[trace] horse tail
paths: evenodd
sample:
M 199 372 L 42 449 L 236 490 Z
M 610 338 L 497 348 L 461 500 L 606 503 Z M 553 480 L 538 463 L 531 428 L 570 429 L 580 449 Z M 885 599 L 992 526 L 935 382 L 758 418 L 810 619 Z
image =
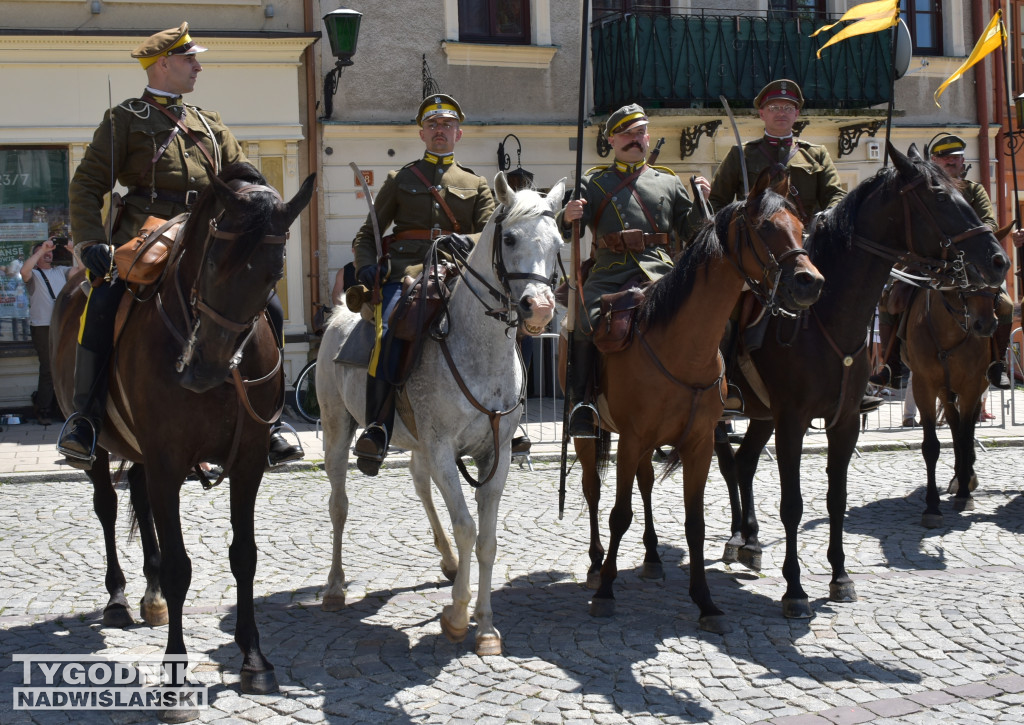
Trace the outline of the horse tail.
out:
M 609 431 L 602 429 L 596 443 L 596 458 L 599 480 L 604 480 L 606 474 L 611 460 L 611 434 Z
M 659 480 L 659 484 L 663 483 L 667 479 L 677 470 L 681 467 L 681 460 L 678 447 L 673 447 L 664 462 Z
M 129 497 L 129 524 L 128 541 L 131 542 L 139 531 L 139 520 L 134 506 Z M 113 485 L 120 483 L 124 475 L 129 462 L 122 459 L 112 478 Z

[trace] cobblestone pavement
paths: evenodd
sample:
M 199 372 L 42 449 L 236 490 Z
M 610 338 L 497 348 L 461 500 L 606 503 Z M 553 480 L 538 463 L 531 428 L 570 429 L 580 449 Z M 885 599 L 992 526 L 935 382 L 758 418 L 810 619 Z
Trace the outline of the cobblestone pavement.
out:
M 922 530 L 924 475 L 919 453 L 893 451 L 869 452 L 852 462 L 845 554 L 861 600 L 846 605 L 827 602 L 824 456 L 806 455 L 801 562 L 816 618 L 792 622 L 781 617 L 782 528 L 777 518 L 778 486 L 775 465 L 765 459 L 757 476 L 765 564 L 761 576 L 717 561 L 728 532 L 727 498 L 716 472 L 706 495 L 710 587 L 717 602 L 732 618 L 733 632 L 720 636 L 700 632 L 690 597 L 679 479 L 655 486 L 655 514 L 668 578 L 660 582 L 639 580 L 641 521 L 635 520 L 622 545 L 615 617 L 595 620 L 588 615 L 586 514 L 576 471 L 571 474 L 566 516 L 557 519 L 558 465 L 535 461 L 533 471 L 515 468 L 502 503 L 494 606 L 496 623 L 504 636 L 505 656 L 480 658 L 473 653 L 473 629 L 463 644 L 452 644 L 440 633 L 439 612 L 451 594 L 405 468 L 386 469 L 375 480 L 352 474 L 350 518 L 344 542 L 349 604 L 343 612 L 325 613 L 318 608 L 330 560 L 329 486 L 322 471 L 294 469 L 267 475 L 256 509 L 260 554 L 256 583 L 257 615 L 264 651 L 276 666 L 282 692 L 271 696 L 241 696 L 238 686 L 239 651 L 233 642 L 235 586 L 228 565 L 227 487 L 207 493 L 191 483 L 182 492 L 182 513 L 194 574 L 185 614 L 187 646 L 218 664 L 211 706 L 200 718 L 209 723 L 675 723 L 983 723 L 1024 721 L 1024 580 L 1020 555 L 1024 509 L 1021 448 L 992 448 L 978 456 L 977 510 L 957 515 L 944 496 L 945 527 Z M 12 481 L 0 486 L 0 723 L 151 722 L 150 714 L 12 711 L 12 687 L 22 681 L 13 653 L 160 653 L 167 628 L 103 629 L 102 539 L 87 483 Z M 139 544 L 127 539 L 127 495 L 120 496 L 119 543 L 133 604 L 143 593 Z M 951 476 L 952 453 L 942 450 L 940 480 Z M 606 521 L 612 490 L 606 486 L 601 518 Z

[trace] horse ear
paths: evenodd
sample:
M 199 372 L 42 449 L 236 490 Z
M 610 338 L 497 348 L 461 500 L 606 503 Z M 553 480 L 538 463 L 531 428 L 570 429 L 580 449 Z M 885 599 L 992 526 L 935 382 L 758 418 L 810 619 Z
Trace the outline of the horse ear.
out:
M 558 213 L 562 207 L 562 200 L 564 196 L 567 178 L 563 177 L 560 181 L 555 184 L 547 194 L 545 198 L 554 213 Z
M 748 201 L 752 201 L 758 197 L 770 186 L 771 180 L 771 170 L 768 167 L 760 172 L 752 189 L 751 188 L 747 198 Z
M 893 161 L 894 166 L 903 177 L 908 178 L 912 177 L 917 173 L 914 161 L 901 153 L 891 142 L 887 141 L 887 149 L 890 157 Z M 917 160 L 921 161 L 919 155 Z
M 789 198 L 790 188 L 790 175 L 788 169 L 783 169 L 772 177 L 772 185 L 771 187 L 774 192 L 786 198 Z
M 244 203 L 233 189 L 226 183 L 217 176 L 210 176 L 211 181 L 214 193 L 229 217 L 238 217 L 244 214 L 245 207 Z
M 515 193 L 508 184 L 507 179 L 503 171 L 499 171 L 494 178 L 493 184 L 498 202 L 506 207 L 510 207 L 514 201 Z
M 912 142 L 908 150 L 908 158 L 912 160 L 919 161 L 923 161 L 924 159 L 920 153 L 915 143 Z
M 308 176 L 296 194 L 286 205 L 285 219 L 286 221 L 285 227 L 289 226 L 308 204 L 315 188 L 316 172 Z

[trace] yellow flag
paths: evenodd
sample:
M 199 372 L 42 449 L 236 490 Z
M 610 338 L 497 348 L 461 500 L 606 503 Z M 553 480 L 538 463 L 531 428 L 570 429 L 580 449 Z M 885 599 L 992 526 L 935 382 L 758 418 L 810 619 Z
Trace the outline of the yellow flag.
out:
M 840 18 L 840 22 L 846 20 L 858 20 L 849 25 L 834 36 L 817 51 L 817 56 L 820 60 L 822 50 L 829 46 L 854 36 L 877 32 L 891 27 L 897 24 L 899 11 L 899 0 L 878 0 L 874 2 L 863 3 L 852 8 Z M 810 37 L 839 24 L 837 23 L 817 29 Z
M 1006 32 L 1001 20 L 1001 9 L 997 9 L 966 61 L 948 78 L 938 87 L 933 96 L 936 105 L 940 106 L 938 98 L 949 85 L 961 77 L 963 73 L 997 48 L 1005 44 L 1006 40 Z

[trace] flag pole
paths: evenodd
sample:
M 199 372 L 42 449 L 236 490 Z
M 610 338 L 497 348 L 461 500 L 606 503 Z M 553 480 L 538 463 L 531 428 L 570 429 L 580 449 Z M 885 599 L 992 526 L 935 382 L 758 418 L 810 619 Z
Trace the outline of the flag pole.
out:
M 1021 228 L 1021 219 L 1016 161 L 1016 151 L 1019 143 L 1017 134 L 1021 134 L 1021 129 L 1014 127 L 1014 122 L 1020 120 L 1015 118 L 1015 110 L 1011 102 L 1010 77 L 1011 70 L 1003 73 L 1004 85 L 1004 94 L 1006 99 L 1007 115 L 1007 125 L 1010 131 L 1005 134 L 1008 154 L 1010 156 L 1013 185 L 1013 215 L 1017 230 Z M 1024 256 L 1017 250 L 1018 264 L 1017 275 L 1021 283 L 1024 283 Z M 1000 47 L 1001 51 L 1000 61 L 1005 69 L 1005 43 L 1001 43 Z M 1003 38 L 1007 37 L 1000 18 L 1000 26 Z
M 885 144 L 885 149 L 883 159 L 883 168 L 888 167 L 889 157 L 889 150 L 891 134 L 892 118 L 894 110 L 895 78 L 896 49 L 899 32 L 899 22 L 900 12 L 899 7 L 897 4 L 895 18 L 897 22 L 893 25 L 891 34 L 890 75 L 889 100 L 887 108 Z

